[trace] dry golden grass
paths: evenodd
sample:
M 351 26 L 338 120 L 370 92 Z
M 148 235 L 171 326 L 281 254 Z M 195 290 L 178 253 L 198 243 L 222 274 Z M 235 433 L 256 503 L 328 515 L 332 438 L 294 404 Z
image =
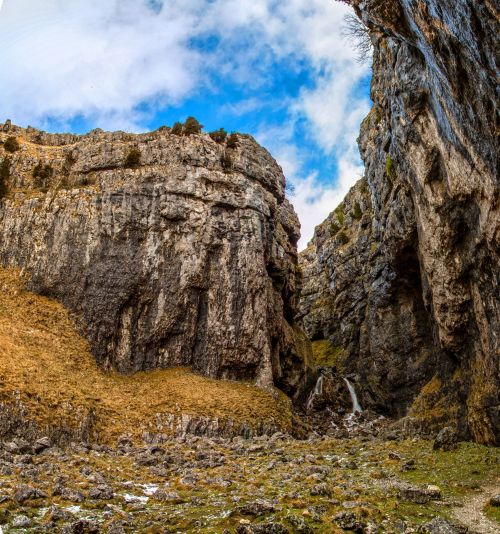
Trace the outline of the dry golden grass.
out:
M 138 437 L 144 430 L 163 431 L 157 426 L 158 414 L 167 414 L 215 417 L 256 426 L 263 422 L 274 423 L 284 428 L 290 426 L 291 416 L 288 400 L 282 395 L 274 396 L 250 384 L 210 379 L 193 374 L 188 369 L 180 368 L 127 375 L 103 372 L 98 367 L 89 351 L 87 343 L 78 333 L 68 311 L 58 302 L 28 292 L 18 271 L 0 269 L 0 400 L 11 400 L 17 392 L 30 417 L 42 428 L 79 425 L 86 414 L 92 411 L 95 421 L 95 430 L 102 441 L 109 442 L 125 432 Z

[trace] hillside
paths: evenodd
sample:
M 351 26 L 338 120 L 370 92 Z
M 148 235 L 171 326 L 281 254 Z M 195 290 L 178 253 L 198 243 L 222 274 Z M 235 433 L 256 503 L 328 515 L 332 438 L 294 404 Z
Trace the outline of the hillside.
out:
M 182 435 L 187 432 L 227 436 L 267 432 L 290 428 L 291 418 L 289 403 L 282 395 L 274 396 L 250 384 L 205 378 L 182 368 L 124 375 L 112 371 L 104 372 L 99 368 L 89 350 L 88 344 L 78 333 L 70 314 L 58 302 L 33 294 L 24 288 L 26 280 L 18 271 L 1 269 L 0 277 L 0 399 L 3 404 L 0 420 L 0 438 L 20 433 L 29 438 L 43 434 L 57 441 L 81 440 L 115 444 L 118 438 L 129 435 L 136 441 L 158 439 L 162 435 Z

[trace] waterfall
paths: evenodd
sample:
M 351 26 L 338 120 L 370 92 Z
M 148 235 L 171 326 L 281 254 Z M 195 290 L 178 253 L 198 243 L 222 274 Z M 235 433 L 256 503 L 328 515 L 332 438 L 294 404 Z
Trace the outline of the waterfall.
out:
M 362 409 L 358 401 L 355 389 L 353 385 L 351 384 L 347 378 L 344 378 L 344 382 L 345 381 L 349 391 L 351 398 L 353 407 L 352 414 L 353 415 L 357 413 L 362 413 Z
M 314 390 L 312 390 L 309 396 L 306 407 L 307 411 L 310 411 L 313 402 L 315 397 L 323 394 L 323 386 L 324 378 L 322 374 L 320 374 L 315 385 Z

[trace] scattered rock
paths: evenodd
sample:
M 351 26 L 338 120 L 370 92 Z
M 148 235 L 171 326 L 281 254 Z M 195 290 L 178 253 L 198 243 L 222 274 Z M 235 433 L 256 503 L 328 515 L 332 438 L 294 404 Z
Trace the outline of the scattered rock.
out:
M 489 503 L 491 506 L 496 507 L 500 507 L 500 494 L 498 494 L 490 498 Z
M 313 496 L 323 496 L 330 497 L 332 494 L 331 488 L 329 487 L 327 483 L 322 483 L 314 485 L 311 489 L 309 493 Z
M 432 500 L 436 500 L 441 498 L 441 491 L 439 487 L 430 485 L 425 488 L 421 488 L 413 486 L 407 486 L 401 487 L 398 494 L 398 498 L 403 501 L 416 503 L 417 504 L 425 504 Z
M 47 522 L 51 521 L 54 522 L 62 521 L 66 522 L 70 522 L 75 520 L 74 514 L 64 509 L 57 506 L 51 506 L 47 511 L 44 516 L 44 520 Z
M 349 530 L 357 533 L 364 534 L 364 523 L 359 520 L 354 512 L 342 512 L 334 516 L 334 521 L 338 526 L 344 530 Z
M 469 532 L 468 528 L 448 521 L 442 518 L 436 517 L 429 522 L 419 527 L 418 532 L 424 534 L 466 534 Z
M 153 493 L 151 497 L 155 500 L 163 502 L 175 502 L 179 503 L 183 501 L 182 500 L 178 492 L 172 491 L 167 491 L 163 489 L 158 489 Z
M 17 487 L 13 497 L 16 502 L 21 503 L 30 500 L 42 499 L 47 497 L 46 493 L 38 489 L 25 485 Z
M 104 484 L 100 484 L 89 491 L 89 498 L 97 500 L 108 500 L 113 499 L 114 495 L 113 487 Z
M 35 441 L 34 445 L 33 446 L 33 451 L 37 454 L 51 447 L 52 444 L 50 438 L 46 437 L 44 437 Z
M 61 534 L 99 534 L 99 526 L 96 522 L 80 519 L 68 525 L 64 526 L 61 530 Z
M 283 525 L 279 523 L 270 522 L 268 523 L 264 523 L 252 525 L 241 525 L 236 529 L 237 534 L 288 534 L 289 530 Z
M 67 501 L 79 503 L 84 501 L 85 499 L 84 495 L 80 492 L 80 491 L 69 488 L 63 488 L 61 491 L 60 495 L 62 499 Z
M 457 446 L 457 435 L 454 429 L 450 427 L 446 427 L 441 429 L 434 440 L 433 447 L 434 450 L 440 450 L 447 451 L 451 450 Z
M 275 506 L 272 502 L 261 499 L 257 500 L 257 501 L 245 504 L 237 509 L 237 513 L 244 515 L 257 516 L 261 516 L 275 511 Z
M 31 521 L 27 516 L 23 515 L 19 515 L 14 518 L 12 522 L 12 527 L 15 528 L 26 528 L 30 526 L 31 525 Z
M 107 534 L 125 534 L 125 531 L 126 532 L 124 523 L 121 521 L 114 521 L 109 525 L 107 530 Z

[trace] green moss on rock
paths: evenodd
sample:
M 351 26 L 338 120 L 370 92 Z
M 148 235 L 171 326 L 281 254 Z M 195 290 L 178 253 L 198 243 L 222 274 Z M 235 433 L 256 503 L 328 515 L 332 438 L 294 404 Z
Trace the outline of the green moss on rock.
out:
M 334 345 L 328 340 L 317 340 L 312 342 L 312 346 L 314 362 L 317 365 L 323 367 L 336 367 L 339 359 L 344 353 L 343 347 Z

